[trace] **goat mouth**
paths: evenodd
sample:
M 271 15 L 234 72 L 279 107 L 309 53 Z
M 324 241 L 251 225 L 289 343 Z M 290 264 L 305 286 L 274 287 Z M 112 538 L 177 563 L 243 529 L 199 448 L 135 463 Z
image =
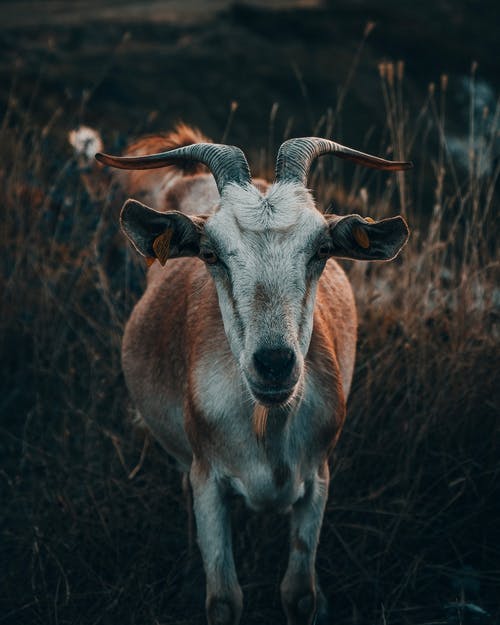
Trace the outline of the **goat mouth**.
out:
M 286 388 L 266 389 L 259 389 L 252 385 L 251 391 L 257 401 L 266 406 L 275 406 L 285 404 L 292 396 L 295 390 L 295 386 Z

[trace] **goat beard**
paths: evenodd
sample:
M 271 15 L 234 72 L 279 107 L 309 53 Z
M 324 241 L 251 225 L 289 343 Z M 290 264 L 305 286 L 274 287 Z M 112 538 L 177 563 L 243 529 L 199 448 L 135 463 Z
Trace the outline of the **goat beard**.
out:
M 259 403 L 256 403 L 254 408 L 253 415 L 253 429 L 257 439 L 261 440 L 265 437 L 267 423 L 269 412 L 269 407 L 263 405 Z

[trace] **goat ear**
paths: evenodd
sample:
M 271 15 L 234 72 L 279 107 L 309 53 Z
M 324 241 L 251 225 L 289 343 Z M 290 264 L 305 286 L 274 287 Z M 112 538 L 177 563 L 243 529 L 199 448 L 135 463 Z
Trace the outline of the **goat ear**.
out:
M 156 211 L 133 199 L 128 199 L 123 207 L 120 216 L 121 228 L 139 253 L 149 259 L 158 259 L 163 266 L 167 259 L 186 256 L 196 256 L 199 252 L 199 243 L 206 217 L 190 217 L 177 211 L 163 212 Z
M 361 260 L 390 260 L 396 257 L 409 238 L 409 229 L 405 220 L 400 216 L 385 219 L 376 222 L 370 219 L 366 219 L 358 215 L 349 215 L 344 217 L 332 216 L 327 218 L 333 245 L 333 256 Z

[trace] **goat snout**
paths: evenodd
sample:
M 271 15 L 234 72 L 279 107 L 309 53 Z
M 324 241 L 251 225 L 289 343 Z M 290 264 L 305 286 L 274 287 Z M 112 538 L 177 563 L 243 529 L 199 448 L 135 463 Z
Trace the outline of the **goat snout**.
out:
M 289 348 L 283 348 L 275 349 L 263 348 L 255 352 L 253 356 L 253 363 L 256 370 L 260 377 L 274 384 L 281 383 L 288 380 L 292 372 L 296 362 L 295 352 Z
M 265 405 L 281 404 L 286 402 L 294 394 L 300 375 L 300 368 L 295 351 L 290 348 L 260 348 L 253 354 L 248 380 L 252 393 L 257 400 Z

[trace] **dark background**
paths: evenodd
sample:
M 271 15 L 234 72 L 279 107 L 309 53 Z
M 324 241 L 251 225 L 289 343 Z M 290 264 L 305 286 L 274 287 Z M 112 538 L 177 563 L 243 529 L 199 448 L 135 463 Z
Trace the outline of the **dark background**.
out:
M 381 133 L 385 116 L 377 67 L 382 60 L 403 60 L 405 64 L 405 87 L 413 110 L 419 110 L 431 82 L 439 84 L 441 74 L 449 75 L 448 115 L 452 130 L 467 134 L 467 95 L 464 85 L 474 61 L 478 63 L 478 78 L 492 90 L 492 108 L 499 83 L 497 33 L 500 9 L 495 1 L 376 2 L 372 0 L 317 2 L 233 2 L 217 0 L 205 2 L 0 2 L 1 53 L 0 58 L 1 101 L 5 104 L 14 79 L 16 97 L 29 104 L 34 115 L 43 122 L 61 107 L 60 129 L 82 122 L 101 128 L 108 140 L 118 132 L 136 134 L 145 130 L 166 129 L 179 119 L 195 123 L 216 140 L 223 134 L 232 101 L 239 105 L 228 139 L 253 151 L 269 141 L 269 119 L 273 104 L 279 105 L 274 126 L 277 141 L 287 128 L 293 134 L 310 133 L 327 110 L 342 109 L 333 129 L 353 144 L 360 144 L 368 132 Z M 355 58 L 368 23 L 374 23 L 360 56 Z

